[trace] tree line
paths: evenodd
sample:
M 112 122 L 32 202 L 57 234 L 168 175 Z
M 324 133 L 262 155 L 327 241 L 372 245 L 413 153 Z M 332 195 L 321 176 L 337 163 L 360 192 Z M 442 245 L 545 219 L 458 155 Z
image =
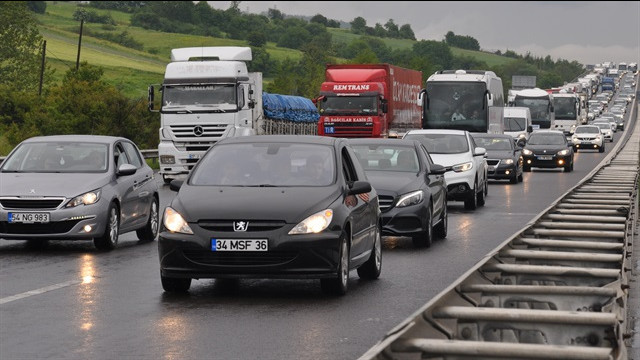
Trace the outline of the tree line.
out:
M 309 98 L 317 97 L 327 63 L 387 63 L 422 71 L 425 79 L 437 70 L 454 69 L 492 70 L 503 79 L 505 90 L 510 88 L 511 75 L 537 75 L 539 88 L 557 87 L 583 73 L 583 66 L 575 61 L 535 57 L 530 54 L 521 55 L 508 51 L 501 55 L 515 59 L 503 65 L 491 67 L 476 58 L 454 55 L 450 47 L 479 50 L 480 46 L 475 38 L 448 32 L 442 41 L 426 40 L 415 41 L 410 49 L 391 49 L 381 38 L 416 39 L 409 25 L 397 26 L 391 18 L 385 25 L 369 27 L 361 16 L 352 20 L 350 31 L 360 35 L 350 42 L 335 41 L 327 29 L 340 26 L 340 22 L 317 14 L 308 19 L 287 16 L 277 9 L 269 9 L 266 14 L 248 14 L 239 10 L 240 1 L 233 1 L 227 10 L 214 9 L 205 2 L 155 1 L 93 1 L 79 4 L 74 18 L 98 22 L 113 26 L 109 16 L 98 16 L 90 7 L 131 12 L 131 25 L 144 28 L 175 33 L 193 34 L 246 41 L 253 50 L 253 60 L 248 65 L 250 71 L 261 71 L 266 78 L 274 79 L 265 86 L 267 92 L 303 96 Z M 144 148 L 156 148 L 159 116 L 146 110 L 146 99 L 129 99 L 102 79 L 102 69 L 84 63 L 77 69 L 69 70 L 60 84 L 51 82 L 51 70 L 47 69 L 42 75 L 43 81 L 42 94 L 38 96 L 42 36 L 38 32 L 33 12 L 44 13 L 46 6 L 44 1 L 0 2 L 0 22 L 5 25 L 0 31 L 0 63 L 0 132 L 13 145 L 30 136 L 60 133 L 88 133 L 126 136 Z M 302 51 L 299 61 L 289 58 L 279 61 L 272 59 L 265 46 L 267 42 Z M 140 48 L 140 43 L 124 32 L 116 35 L 92 34 L 94 36 Z

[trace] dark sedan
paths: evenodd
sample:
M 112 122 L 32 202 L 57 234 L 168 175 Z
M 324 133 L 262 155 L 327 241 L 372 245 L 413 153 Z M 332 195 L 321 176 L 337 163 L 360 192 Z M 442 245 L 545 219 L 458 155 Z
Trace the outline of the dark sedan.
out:
M 511 135 L 483 133 L 471 133 L 477 145 L 486 149 L 488 169 L 488 178 L 496 180 L 509 180 L 513 185 L 523 181 L 523 167 L 522 148 L 516 143 Z
M 218 141 L 201 159 L 185 181 L 173 180 L 169 186 L 178 193 L 164 212 L 159 242 L 159 254 L 162 286 L 166 292 L 186 292 L 190 287 L 193 278 L 319 278 L 324 292 L 341 295 L 347 292 L 350 271 L 356 269 L 360 278 L 375 279 L 381 272 L 381 250 L 380 213 L 377 193 L 371 186 L 352 149 L 344 139 L 314 136 L 282 135 L 263 135 L 228 138 Z
M 566 137 L 561 131 L 551 130 L 537 130 L 531 134 L 522 152 L 524 163 L 523 170 L 526 172 L 530 171 L 532 167 L 547 168 L 563 168 L 565 172 L 569 172 L 573 171 L 574 165 L 574 153 L 572 145 L 568 142 Z
M 135 230 L 140 240 L 151 241 L 157 237 L 159 225 L 158 196 L 158 187 L 154 180 L 153 170 L 147 165 L 135 144 L 129 140 L 121 137 L 82 135 L 39 136 L 25 140 L 10 153 L 0 168 L 0 238 L 12 240 L 29 240 L 31 244 L 42 245 L 49 239 L 64 240 L 93 240 L 97 248 L 107 250 L 112 249 L 118 245 L 119 234 Z
M 447 205 L 447 186 L 444 178 L 445 168 L 433 162 L 424 146 L 416 140 L 382 139 L 367 138 L 349 140 L 378 195 L 382 214 L 382 234 L 387 235 L 412 237 L 414 245 L 427 248 L 431 245 L 434 233 L 441 238 L 446 237 L 448 220 Z

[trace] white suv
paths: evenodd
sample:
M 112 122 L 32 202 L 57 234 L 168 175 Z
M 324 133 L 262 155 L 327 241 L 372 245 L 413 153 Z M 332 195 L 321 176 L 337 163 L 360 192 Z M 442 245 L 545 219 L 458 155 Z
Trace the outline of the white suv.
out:
M 448 200 L 463 201 L 466 209 L 474 210 L 479 206 L 483 206 L 488 192 L 488 167 L 486 159 L 486 148 L 478 147 L 468 131 L 460 130 L 423 129 L 421 130 L 410 130 L 402 138 L 419 140 L 425 146 L 435 163 L 445 166 L 449 170 L 445 174 L 448 192 L 447 196 Z
M 600 128 L 595 125 L 580 125 L 576 127 L 571 139 L 572 144 L 575 152 L 576 152 L 580 149 L 596 149 L 600 152 L 605 152 L 604 136 L 601 132 Z

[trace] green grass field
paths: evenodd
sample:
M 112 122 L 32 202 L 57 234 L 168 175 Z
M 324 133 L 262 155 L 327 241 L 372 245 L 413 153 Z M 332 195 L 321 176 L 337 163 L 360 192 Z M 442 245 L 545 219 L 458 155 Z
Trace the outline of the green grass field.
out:
M 160 32 L 131 26 L 130 19 L 131 15 L 123 12 L 104 10 L 92 8 L 84 8 L 100 15 L 109 14 L 117 24 L 115 27 L 106 27 L 101 24 L 84 23 L 83 29 L 82 45 L 80 51 L 80 61 L 104 68 L 104 80 L 118 87 L 126 96 L 131 98 L 146 97 L 148 85 L 161 82 L 165 66 L 170 61 L 170 49 L 181 47 L 216 46 L 248 46 L 246 41 L 212 37 Z M 77 60 L 80 23 L 72 18 L 77 6 L 75 2 L 57 2 L 47 2 L 46 14 L 36 15 L 41 34 L 47 42 L 47 52 L 46 57 L 48 65 L 56 70 L 54 79 L 59 81 L 69 69 L 74 68 Z M 111 42 L 87 35 L 91 33 L 109 32 L 120 35 L 125 30 L 133 39 L 143 44 L 143 51 L 128 48 Z M 492 66 L 512 61 L 512 59 L 486 53 L 452 48 L 453 54 L 476 57 Z M 301 51 L 278 47 L 273 43 L 267 43 L 266 48 L 272 59 L 279 61 L 289 58 L 297 60 L 303 56 Z M 336 42 L 348 43 L 360 36 L 343 29 L 334 29 L 329 30 Z M 381 39 L 391 49 L 410 49 L 415 41 L 394 39 Z M 273 80 L 265 78 L 265 84 Z

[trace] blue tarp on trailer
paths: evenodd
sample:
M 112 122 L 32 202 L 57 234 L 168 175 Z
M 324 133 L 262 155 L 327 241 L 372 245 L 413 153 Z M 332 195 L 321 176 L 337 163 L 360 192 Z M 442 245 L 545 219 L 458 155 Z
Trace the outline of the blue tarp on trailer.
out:
M 266 118 L 277 120 L 284 120 L 296 122 L 317 122 L 319 119 L 319 114 L 317 108 L 310 99 L 298 96 L 263 93 L 263 110 Z

